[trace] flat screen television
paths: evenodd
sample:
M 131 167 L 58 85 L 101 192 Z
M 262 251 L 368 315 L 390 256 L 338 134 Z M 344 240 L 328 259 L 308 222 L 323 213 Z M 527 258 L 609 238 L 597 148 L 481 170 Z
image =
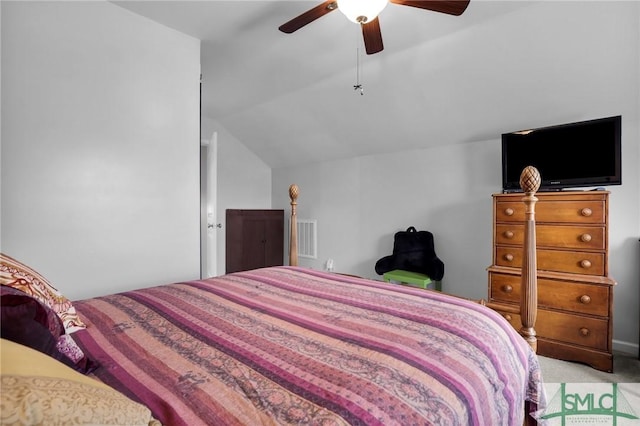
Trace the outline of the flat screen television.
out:
M 520 191 L 519 179 L 522 171 L 528 165 L 536 166 L 541 176 L 541 190 L 559 190 L 572 187 L 596 187 L 621 184 L 621 115 L 599 119 L 525 130 L 502 134 L 502 182 L 504 192 Z

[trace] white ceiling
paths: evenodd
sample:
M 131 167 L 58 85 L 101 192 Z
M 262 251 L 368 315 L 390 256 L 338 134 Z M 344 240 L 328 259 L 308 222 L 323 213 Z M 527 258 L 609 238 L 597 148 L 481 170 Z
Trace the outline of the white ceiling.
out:
M 508 16 L 530 6 L 529 2 L 473 0 L 463 15 L 458 17 L 392 4 L 381 13 L 380 22 L 385 48 L 380 54 L 360 56 L 359 81 L 364 87 L 364 96 L 352 88 L 358 80 L 358 49 L 362 46 L 360 28 L 346 19 L 339 11 L 334 11 L 292 34 L 280 33 L 278 26 L 322 1 L 145 1 L 114 2 L 125 8 L 201 40 L 203 84 L 202 101 L 203 114 L 215 121 L 273 168 L 446 144 L 497 139 L 502 132 L 516 130 L 520 127 L 505 128 L 505 123 L 525 125 L 526 111 L 514 111 L 513 102 L 503 102 L 522 89 L 508 70 L 513 60 L 527 62 L 521 46 L 514 45 L 510 31 L 519 31 L 519 22 L 510 23 Z M 533 103 L 529 108 L 540 109 L 543 103 Z

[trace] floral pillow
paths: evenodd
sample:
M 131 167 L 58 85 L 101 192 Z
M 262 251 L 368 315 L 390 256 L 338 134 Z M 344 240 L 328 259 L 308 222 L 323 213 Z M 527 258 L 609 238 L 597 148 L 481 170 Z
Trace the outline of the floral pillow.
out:
M 77 313 L 70 300 L 65 297 L 42 276 L 34 270 L 20 262 L 0 252 L 0 284 L 6 285 L 17 289 L 35 298 L 55 311 L 62 320 L 66 333 L 72 333 L 80 329 L 86 328 L 86 326 Z

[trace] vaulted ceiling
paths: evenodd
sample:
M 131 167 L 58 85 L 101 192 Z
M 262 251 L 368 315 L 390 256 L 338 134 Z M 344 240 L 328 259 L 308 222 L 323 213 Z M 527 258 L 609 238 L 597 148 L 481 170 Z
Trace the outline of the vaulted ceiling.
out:
M 203 115 L 215 121 L 273 168 L 439 145 L 497 139 L 502 132 L 516 130 L 531 123 L 524 119 L 534 112 L 542 124 L 554 124 L 543 120 L 549 100 L 543 97 L 533 102 L 522 103 L 522 94 L 540 92 L 535 81 L 522 81 L 520 70 L 536 66 L 547 43 L 551 50 L 541 58 L 554 61 L 553 41 L 540 36 L 546 23 L 523 20 L 531 2 L 473 0 L 463 15 L 458 17 L 389 3 L 379 16 L 385 49 L 376 55 L 363 55 L 361 29 L 338 12 L 330 13 L 292 34 L 278 32 L 278 26 L 322 1 L 116 1 L 114 2 L 125 8 L 201 40 L 201 54 L 203 81 L 202 100 Z M 356 83 L 362 84 L 364 95 L 353 88 Z

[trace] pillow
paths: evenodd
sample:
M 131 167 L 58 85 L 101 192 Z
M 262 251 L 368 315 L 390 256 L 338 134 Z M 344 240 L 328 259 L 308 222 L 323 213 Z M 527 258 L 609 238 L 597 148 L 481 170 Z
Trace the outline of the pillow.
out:
M 54 310 L 62 320 L 66 333 L 70 333 L 87 327 L 79 317 L 70 300 L 65 297 L 42 276 L 39 273 L 18 261 L 0 252 L 0 283 L 20 290 L 37 299 Z
M 46 354 L 59 361 L 83 373 L 88 373 L 96 369 L 98 364 L 84 355 L 82 351 L 71 337 L 65 333 L 61 319 L 48 307 L 34 298 L 16 289 L 0 284 L 0 305 L 1 309 L 0 334 L 3 338 L 25 345 Z
M 4 285 L 0 285 L 0 304 L 2 307 L 2 318 L 29 316 L 48 328 L 48 329 L 56 340 L 65 333 L 64 327 L 60 318 L 51 308 L 25 293 L 12 287 Z
M 0 391 L 2 395 L 2 409 L 0 413 L 0 424 L 53 424 L 76 425 L 134 425 L 161 426 L 159 422 L 153 418 L 148 408 L 131 400 L 121 393 L 103 383 L 75 371 L 49 357 L 28 347 L 3 339 L 0 342 Z

